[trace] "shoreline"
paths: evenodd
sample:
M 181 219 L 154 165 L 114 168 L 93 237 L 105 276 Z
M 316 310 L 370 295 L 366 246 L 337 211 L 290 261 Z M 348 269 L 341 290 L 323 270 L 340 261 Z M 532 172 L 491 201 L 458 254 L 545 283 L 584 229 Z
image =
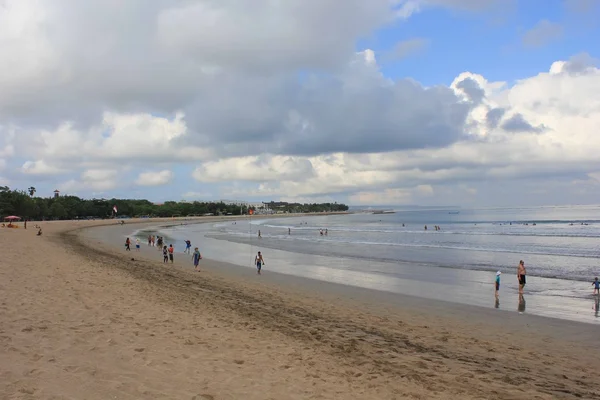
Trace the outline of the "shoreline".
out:
M 350 284 L 328 281 L 300 275 L 294 275 L 269 269 L 268 264 L 259 278 L 262 283 L 266 283 L 275 289 L 281 288 L 286 291 L 292 291 L 301 296 L 307 292 L 319 297 L 328 292 L 327 301 L 338 299 L 356 301 L 356 306 L 378 311 L 384 309 L 409 307 L 428 311 L 435 317 L 442 317 L 446 312 L 461 316 L 465 321 L 473 317 L 484 318 L 487 323 L 502 326 L 507 323 L 515 323 L 517 329 L 526 324 L 539 319 L 553 328 L 560 330 L 563 325 L 579 324 L 588 335 L 582 335 L 582 340 L 597 342 L 600 346 L 600 338 L 596 338 L 595 331 L 588 329 L 595 329 L 596 321 L 584 321 L 577 319 L 561 318 L 557 316 L 518 312 L 516 307 L 509 309 L 496 309 L 491 306 L 494 300 L 490 284 L 490 305 L 471 304 L 444 299 L 442 300 L 421 295 L 415 295 L 368 287 L 363 287 Z M 113 237 L 109 240 L 107 234 L 93 235 L 85 235 L 85 229 L 77 233 L 78 240 L 90 240 L 103 251 L 116 252 L 123 257 L 128 256 L 147 262 L 162 264 L 162 254 L 154 247 L 149 248 L 142 242 L 140 252 L 136 252 L 132 245 L 132 252 L 123 252 L 121 241 Z M 207 265 L 207 270 L 221 278 L 245 281 L 256 277 L 255 269 L 228 262 L 203 257 L 200 266 Z M 174 266 L 194 275 L 190 256 L 177 251 Z M 89 247 L 93 244 L 80 242 Z M 526 292 L 525 299 L 530 296 Z M 508 297 L 507 293 L 501 300 Z M 216 221 L 205 221 L 211 223 Z
M 594 326 L 544 318 L 500 313 L 401 296 L 401 305 L 384 304 L 372 297 L 372 291 L 355 290 L 350 298 L 343 287 L 284 276 L 287 285 L 280 285 L 272 272 L 257 278 L 253 270 L 207 260 L 200 274 L 124 252 L 83 235 L 79 225 L 58 223 L 37 239 L 33 231 L 0 236 L 0 243 L 7 248 L 6 262 L 0 265 L 0 289 L 7 291 L 0 310 L 0 364 L 4 383 L 0 383 L 0 397 L 21 398 L 63 396 L 92 399 L 127 398 L 263 399 L 267 396 L 280 399 L 317 398 L 421 399 L 600 398 L 595 376 L 600 363 L 594 355 L 600 346 Z M 38 251 L 23 259 L 20 255 L 34 244 Z M 88 230 L 104 229 L 115 237 L 121 231 L 115 226 Z
M 525 317 L 535 315 L 596 325 L 600 323 L 593 310 L 595 297 L 571 297 L 571 290 L 580 290 L 585 284 L 568 282 L 560 280 L 533 276 L 523 301 L 518 297 L 516 280 L 511 280 L 512 275 L 506 276 L 499 302 L 495 302 L 492 283 L 495 274 L 485 271 L 429 266 L 423 269 L 414 263 L 387 263 L 370 261 L 371 272 L 364 271 L 361 266 L 364 261 L 345 257 L 298 253 L 266 244 L 267 240 L 251 240 L 242 244 L 219 238 L 213 238 L 211 228 L 207 225 L 183 234 L 193 242 L 200 243 L 204 258 L 226 263 L 247 270 L 254 256 L 249 251 L 262 250 L 268 257 L 266 273 L 276 272 L 285 275 L 277 279 L 280 284 L 284 284 L 293 277 L 301 277 L 322 282 L 345 285 L 349 287 L 346 291 L 354 291 L 360 288 L 373 290 L 372 296 L 379 296 L 378 292 L 383 292 L 429 299 L 449 303 L 479 307 L 486 310 L 525 313 Z M 165 235 L 173 235 L 176 251 L 176 260 L 181 258 L 179 244 L 184 238 L 175 231 L 166 231 Z M 122 242 L 110 236 L 114 249 L 122 249 Z M 392 304 L 397 302 L 394 297 L 381 300 Z M 124 239 L 130 232 L 126 230 L 121 232 Z M 142 244 L 142 253 L 146 252 L 146 245 Z M 272 249 L 265 253 L 266 248 Z

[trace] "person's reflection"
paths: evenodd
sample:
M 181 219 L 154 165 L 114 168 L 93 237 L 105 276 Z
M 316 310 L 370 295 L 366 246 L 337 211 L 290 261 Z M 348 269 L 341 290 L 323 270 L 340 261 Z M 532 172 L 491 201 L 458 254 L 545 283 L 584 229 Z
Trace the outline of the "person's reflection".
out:
M 598 296 L 596 296 L 595 299 L 595 304 L 594 308 L 595 312 L 595 317 L 599 317 L 600 301 L 600 297 Z
M 498 309 L 500 304 L 499 299 L 497 296 L 495 299 L 495 308 Z
M 520 313 L 524 313 L 526 309 L 526 303 L 523 294 L 519 294 L 518 311 Z

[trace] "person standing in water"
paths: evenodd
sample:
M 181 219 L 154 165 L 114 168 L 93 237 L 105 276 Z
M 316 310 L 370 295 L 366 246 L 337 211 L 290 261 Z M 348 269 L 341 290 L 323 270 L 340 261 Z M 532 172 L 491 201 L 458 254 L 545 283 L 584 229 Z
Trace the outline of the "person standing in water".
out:
M 517 276 L 519 284 L 519 294 L 523 294 L 524 287 L 526 284 L 526 270 L 523 259 L 522 261 L 521 259 L 520 261 L 517 272 Z
M 500 283 L 500 279 L 501 273 L 500 271 L 497 271 L 495 281 L 495 296 L 497 300 L 499 296 Z
M 262 238 L 261 233 L 260 229 L 259 231 L 258 229 L 258 238 Z
M 597 276 L 592 284 L 594 287 L 594 295 L 596 295 L 600 294 L 600 280 L 599 282 L 598 278 Z
M 202 258 L 201 254 L 199 251 L 198 247 L 196 247 L 192 256 L 192 258 L 194 266 L 194 270 L 199 272 L 199 262 Z
M 262 255 L 260 250 L 255 258 L 255 263 L 257 270 L 257 274 L 261 275 L 261 271 L 263 264 L 264 266 L 264 260 Z

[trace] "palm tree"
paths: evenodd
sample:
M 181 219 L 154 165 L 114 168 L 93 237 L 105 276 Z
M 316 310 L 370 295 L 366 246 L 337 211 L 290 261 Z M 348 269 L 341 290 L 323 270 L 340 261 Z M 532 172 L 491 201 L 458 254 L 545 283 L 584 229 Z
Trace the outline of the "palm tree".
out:
M 36 188 L 32 186 L 27 189 L 31 197 L 33 197 L 36 192 Z

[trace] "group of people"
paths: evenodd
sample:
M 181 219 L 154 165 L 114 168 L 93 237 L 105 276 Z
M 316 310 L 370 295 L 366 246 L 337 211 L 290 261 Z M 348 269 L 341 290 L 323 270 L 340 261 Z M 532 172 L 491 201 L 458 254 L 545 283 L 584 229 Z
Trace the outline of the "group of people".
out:
M 441 227 L 437 225 L 434 226 L 435 231 L 441 231 Z M 424 228 L 425 231 L 429 230 L 428 229 L 427 225 L 425 225 Z M 406 225 L 402 224 L 403 227 Z
M 153 247 L 157 247 L 159 251 L 162 251 L 163 257 L 163 263 L 168 263 L 169 261 L 174 264 L 174 258 L 175 248 L 173 244 L 165 245 L 163 236 L 148 235 L 148 246 Z M 199 263 L 202 258 L 202 256 L 197 246 L 192 254 L 191 249 L 191 240 L 185 240 L 185 246 L 184 253 L 191 254 L 195 272 L 200 272 Z M 128 236 L 125 241 L 125 251 L 131 251 L 132 241 Z M 140 251 L 140 241 L 138 237 L 135 240 L 136 251 Z
M 148 246 L 156 246 L 160 250 L 162 250 L 163 258 L 163 263 L 167 263 L 170 261 L 173 265 L 174 261 L 174 257 L 175 249 L 173 244 L 163 245 L 164 238 L 160 236 L 149 235 L 148 240 Z M 198 247 L 195 247 L 193 254 L 191 250 L 192 245 L 190 240 L 184 240 L 185 248 L 183 253 L 192 255 L 192 261 L 196 272 L 200 272 L 199 263 L 202 257 Z M 262 266 L 265 265 L 263 256 L 260 251 L 259 251 L 255 257 L 254 263 L 257 269 L 257 274 L 261 275 Z M 125 251 L 131 251 L 131 247 L 132 241 L 128 236 L 125 241 Z M 139 238 L 135 238 L 136 246 L 136 250 L 140 251 L 140 242 Z
M 164 240 L 162 236 L 149 235 L 148 238 L 148 246 L 153 247 L 158 247 L 160 250 L 163 246 Z

